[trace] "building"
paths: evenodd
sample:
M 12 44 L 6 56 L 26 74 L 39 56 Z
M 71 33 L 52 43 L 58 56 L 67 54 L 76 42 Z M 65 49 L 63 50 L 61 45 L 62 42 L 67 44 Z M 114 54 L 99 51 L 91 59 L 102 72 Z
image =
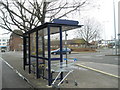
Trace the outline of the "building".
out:
M 118 34 L 118 43 L 120 49 L 120 34 Z
M 120 55 L 120 32 L 118 35 L 118 55 Z
M 83 39 L 74 39 L 70 40 L 66 40 L 68 41 L 63 40 L 62 43 L 63 43 L 63 47 L 65 47 L 65 43 L 66 43 L 68 47 L 85 47 L 86 41 Z M 54 47 L 59 48 L 56 46 L 59 46 L 59 41 L 58 40 L 54 40 L 51 42 L 51 46 Z
M 0 52 L 2 48 L 3 49 L 8 50 L 8 45 L 9 37 L 0 37 Z
M 118 38 L 120 42 L 120 34 L 118 34 Z
M 12 51 L 22 51 L 23 45 L 23 41 L 22 37 L 13 33 L 10 35 L 9 46 L 9 50 Z M 14 31 L 17 33 L 21 33 L 21 31 L 17 30 Z

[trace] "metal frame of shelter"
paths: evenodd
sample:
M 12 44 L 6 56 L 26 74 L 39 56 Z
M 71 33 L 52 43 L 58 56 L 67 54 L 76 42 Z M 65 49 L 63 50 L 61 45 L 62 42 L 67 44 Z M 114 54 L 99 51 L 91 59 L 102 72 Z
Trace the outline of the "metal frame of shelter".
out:
M 50 87 L 52 83 L 55 79 L 52 76 L 51 63 L 52 61 L 59 60 L 59 63 L 63 62 L 63 58 L 62 49 L 63 48 L 62 43 L 62 32 L 65 31 L 71 30 L 74 29 L 79 28 L 83 25 L 66 24 L 56 23 L 46 23 L 44 24 L 39 26 L 25 33 L 24 32 L 23 45 L 23 67 L 25 71 L 27 65 L 29 72 L 30 73 L 32 72 L 31 68 L 32 64 L 32 60 L 30 59 L 34 58 L 35 60 L 35 64 L 36 70 L 35 69 L 36 77 L 37 78 L 39 78 L 40 73 L 39 69 L 39 65 L 42 64 L 46 64 L 45 62 L 47 62 L 47 77 L 46 78 L 44 73 L 42 73 L 42 77 L 47 80 L 48 80 L 48 84 Z M 60 55 L 59 53 L 60 57 L 58 58 L 52 58 L 51 55 L 51 40 L 50 42 L 51 38 L 50 35 L 55 33 L 59 33 L 60 39 L 59 38 Z M 34 33 L 34 36 L 35 40 L 34 40 L 36 45 L 35 46 L 36 50 L 35 51 L 35 55 L 32 55 L 31 48 L 32 43 L 33 45 L 31 38 L 31 34 Z M 47 51 L 45 52 L 45 38 L 42 38 L 46 36 L 47 36 Z M 41 42 L 42 47 L 39 47 L 39 36 L 41 36 L 41 38 L 42 44 Z M 41 56 L 39 56 L 39 48 L 42 48 L 42 52 Z M 63 72 L 62 72 L 59 79 L 62 80 L 63 78 Z M 45 55 L 46 52 L 48 53 L 47 58 Z M 39 63 L 39 59 L 43 60 L 41 61 L 43 62 Z M 40 34 L 39 31 L 41 31 L 41 35 L 38 34 Z M 45 34 L 46 33 L 48 34 Z

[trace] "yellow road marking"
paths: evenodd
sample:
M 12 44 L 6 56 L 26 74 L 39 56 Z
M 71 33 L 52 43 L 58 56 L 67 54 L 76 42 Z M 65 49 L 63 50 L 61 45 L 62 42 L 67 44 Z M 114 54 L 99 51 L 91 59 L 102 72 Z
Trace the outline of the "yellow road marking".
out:
M 107 75 L 118 78 L 120 78 L 120 76 L 119 76 L 109 73 L 99 70 L 89 67 L 86 66 L 81 64 L 75 64 L 78 66 L 88 69 L 101 73 Z

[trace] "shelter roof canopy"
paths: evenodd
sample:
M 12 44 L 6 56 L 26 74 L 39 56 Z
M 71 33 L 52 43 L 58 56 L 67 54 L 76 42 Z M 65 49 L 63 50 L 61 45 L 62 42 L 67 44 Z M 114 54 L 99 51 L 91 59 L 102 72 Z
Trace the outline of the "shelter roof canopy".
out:
M 30 34 L 37 31 L 44 30 L 46 31 L 48 29 L 46 28 L 50 26 L 50 33 L 52 34 L 59 33 L 59 27 L 63 28 L 62 29 L 62 33 L 64 31 L 72 30 L 78 28 L 80 28 L 84 25 L 78 25 L 66 24 L 62 24 L 58 23 L 46 22 L 48 23 L 44 23 L 44 24 L 37 27 L 33 29 L 32 29 L 25 33 L 26 34 Z

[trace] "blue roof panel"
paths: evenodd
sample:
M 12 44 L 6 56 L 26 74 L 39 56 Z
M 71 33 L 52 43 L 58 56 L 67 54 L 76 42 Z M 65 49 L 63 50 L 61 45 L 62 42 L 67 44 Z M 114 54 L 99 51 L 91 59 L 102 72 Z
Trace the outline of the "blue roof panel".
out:
M 72 25 L 78 25 L 80 23 L 78 21 L 72 20 L 59 19 L 53 19 L 53 23 L 63 24 Z

